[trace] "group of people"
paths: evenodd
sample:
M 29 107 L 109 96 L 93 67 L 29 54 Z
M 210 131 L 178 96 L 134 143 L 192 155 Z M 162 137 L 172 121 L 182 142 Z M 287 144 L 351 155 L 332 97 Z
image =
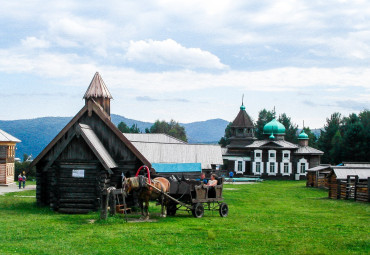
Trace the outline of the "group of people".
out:
M 201 181 L 208 186 L 216 186 L 218 183 L 217 179 L 217 175 L 216 174 L 212 174 L 210 178 L 210 180 L 208 180 L 205 178 L 205 174 L 203 173 L 201 173 L 200 180 Z
M 23 182 L 23 187 L 24 189 L 25 187 L 26 179 L 27 179 L 24 171 L 23 174 L 21 172 L 18 176 L 19 188 L 20 189 L 22 188 L 22 184 Z

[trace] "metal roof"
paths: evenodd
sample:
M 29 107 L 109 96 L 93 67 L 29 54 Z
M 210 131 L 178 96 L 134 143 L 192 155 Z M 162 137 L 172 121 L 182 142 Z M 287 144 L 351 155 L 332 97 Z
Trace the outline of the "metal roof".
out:
M 4 131 L 0 129 L 0 142 L 12 142 L 19 143 L 22 141 L 18 139 Z
M 356 168 L 352 168 L 338 167 L 334 167 L 333 170 L 335 174 L 337 179 L 347 179 L 347 176 L 350 175 L 356 175 L 360 178 L 358 179 L 368 179 L 366 178 L 370 177 L 370 168 L 360 168 L 362 169 Z
M 144 133 L 123 133 L 123 134 L 129 141 L 134 142 L 144 142 L 163 143 L 186 144 L 185 142 L 181 140 L 166 134 L 162 133 L 158 134 L 153 133 L 146 134 L 148 133 L 142 134 Z
M 98 72 L 96 72 L 85 94 L 83 98 L 85 99 L 92 98 L 96 98 L 100 97 L 105 98 L 109 98 L 111 99 L 112 97 L 109 91 L 102 78 Z
M 328 169 L 332 168 L 331 167 L 330 165 L 320 165 L 306 170 L 307 171 L 311 171 L 313 172 L 320 171 Z
M 370 169 L 370 162 L 343 162 L 344 167 L 345 166 L 356 167 L 369 167 Z
M 309 146 L 301 146 L 293 153 L 298 154 L 311 154 L 311 155 L 313 154 L 320 155 L 324 154 L 324 152 L 316 149 Z
M 298 146 L 294 144 L 284 140 L 257 140 L 259 141 L 255 141 L 251 144 L 244 147 L 249 148 L 259 148 L 264 146 L 270 143 L 274 143 L 279 147 L 281 147 L 287 149 L 297 149 L 298 147 Z
M 200 172 L 202 171 L 201 164 L 199 163 L 153 163 L 152 166 L 154 168 L 157 173 L 174 173 L 193 172 Z
M 137 149 L 149 162 L 154 163 L 201 163 L 202 169 L 211 169 L 212 164 L 218 165 L 219 164 L 223 164 L 221 149 L 221 147 L 217 145 L 189 144 L 175 143 L 163 143 L 143 142 L 139 142 L 131 141 L 132 143 Z
M 118 167 L 118 166 L 112 158 L 99 139 L 91 128 L 91 127 L 85 124 L 78 124 L 78 125 L 80 129 L 81 133 L 82 136 L 94 153 L 101 162 L 107 171 L 108 170 Z

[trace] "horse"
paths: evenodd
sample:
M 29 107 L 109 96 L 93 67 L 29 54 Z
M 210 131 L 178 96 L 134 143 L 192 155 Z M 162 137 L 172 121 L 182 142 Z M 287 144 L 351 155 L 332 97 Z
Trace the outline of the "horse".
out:
M 137 176 L 135 177 L 125 178 L 123 185 L 126 194 L 128 194 L 132 191 L 137 191 L 138 193 L 139 204 L 141 209 L 141 213 L 142 215 L 141 219 L 148 220 L 149 218 L 149 211 L 148 209 L 149 205 L 149 201 L 158 201 L 161 205 L 161 212 L 160 217 L 166 217 L 167 210 L 166 209 L 167 202 L 164 195 L 155 190 L 151 187 L 147 185 L 149 179 L 143 176 Z M 158 189 L 166 193 L 168 193 L 170 189 L 170 182 L 166 178 L 160 177 L 152 179 L 150 184 L 154 186 Z

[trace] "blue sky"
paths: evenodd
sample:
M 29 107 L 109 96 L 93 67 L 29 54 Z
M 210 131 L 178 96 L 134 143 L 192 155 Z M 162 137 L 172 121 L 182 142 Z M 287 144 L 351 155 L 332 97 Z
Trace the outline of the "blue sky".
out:
M 275 106 L 278 114 L 285 112 L 293 121 L 301 126 L 302 121 L 312 128 L 322 127 L 331 113 L 338 111 L 345 115 L 370 108 L 370 3 L 366 1 L 294 1 L 290 0 L 258 1 L 192 1 L 161 0 L 157 1 L 4 1 L 0 10 L 0 86 L 2 93 L 0 119 L 5 120 L 31 118 L 45 116 L 73 116 L 84 104 L 82 97 L 95 72 L 99 71 L 114 97 L 111 112 L 142 121 L 168 120 L 172 118 L 180 122 L 190 122 L 216 118 L 232 121 L 238 112 L 243 93 L 247 112 L 255 119 L 262 108 L 271 109 Z

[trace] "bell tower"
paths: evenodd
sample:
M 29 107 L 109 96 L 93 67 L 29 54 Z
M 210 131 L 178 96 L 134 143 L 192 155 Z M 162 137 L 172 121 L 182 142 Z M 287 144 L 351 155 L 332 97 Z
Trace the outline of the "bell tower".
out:
M 234 146 L 245 145 L 251 144 L 256 139 L 254 135 L 254 125 L 250 117 L 246 112 L 243 100 L 242 101 L 242 105 L 240 106 L 240 110 L 238 114 L 232 123 L 231 128 L 232 135 L 230 138 L 230 146 Z
M 106 113 L 110 116 L 110 101 L 112 97 L 109 91 L 102 78 L 98 72 L 96 72 L 83 98 L 84 99 L 85 99 L 86 106 L 88 102 L 91 98 L 92 99 L 101 106 Z

